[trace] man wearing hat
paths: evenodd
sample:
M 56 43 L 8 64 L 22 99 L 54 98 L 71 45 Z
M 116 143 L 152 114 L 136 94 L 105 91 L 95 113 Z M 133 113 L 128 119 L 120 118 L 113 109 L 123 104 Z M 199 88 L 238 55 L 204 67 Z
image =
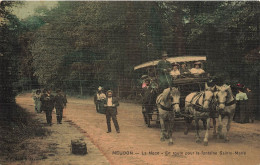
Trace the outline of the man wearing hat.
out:
M 198 75 L 205 73 L 206 72 L 202 69 L 201 68 L 201 62 L 195 62 L 194 64 L 194 68 L 193 68 L 190 70 L 191 74 Z
M 171 86 L 171 84 L 172 80 L 170 75 L 169 72 L 170 72 L 172 67 L 170 62 L 166 60 L 168 55 L 167 54 L 165 51 L 162 53 L 162 60 L 159 61 L 157 66 L 159 82 L 159 88 L 162 89 L 169 88 L 167 87 Z
M 120 133 L 119 125 L 117 119 L 117 108 L 119 105 L 119 104 L 118 100 L 114 97 L 113 96 L 113 92 L 110 90 L 108 90 L 107 93 L 107 98 L 105 99 L 105 103 L 104 105 L 106 113 L 107 129 L 108 129 L 107 133 L 110 133 L 111 131 L 111 118 L 112 118 L 115 128 L 118 134 L 119 133 Z
M 98 87 L 98 91 L 94 98 L 94 102 L 96 106 L 96 111 L 100 113 L 104 113 L 102 114 L 106 113 L 104 111 L 104 102 L 106 98 L 106 96 L 102 91 L 103 88 L 100 86 Z
M 51 93 L 51 91 L 52 90 L 48 89 L 43 90 L 47 92 L 43 94 L 40 99 L 42 104 L 42 107 L 41 107 L 43 111 L 45 111 L 46 115 L 47 125 L 48 123 L 51 127 L 52 123 L 52 112 L 54 108 L 54 105 L 55 101 L 54 97 Z
M 57 124 L 62 124 L 63 113 L 63 109 L 66 107 L 67 101 L 66 96 L 61 92 L 63 91 L 59 89 L 56 91 L 57 95 L 55 97 L 55 106 L 56 112 Z
M 178 68 L 179 65 L 177 63 L 173 63 L 173 65 L 172 63 L 173 69 L 170 73 L 170 74 L 175 80 L 180 74 L 180 72 Z

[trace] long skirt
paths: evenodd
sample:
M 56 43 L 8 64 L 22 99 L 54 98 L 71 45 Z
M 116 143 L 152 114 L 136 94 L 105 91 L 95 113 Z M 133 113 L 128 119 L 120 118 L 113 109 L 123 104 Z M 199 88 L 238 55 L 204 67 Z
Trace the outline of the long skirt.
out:
M 100 100 L 102 101 L 98 101 L 98 112 L 102 114 L 106 114 L 104 106 L 105 100 Z
M 234 121 L 236 121 L 238 123 L 248 123 L 249 121 L 249 112 L 247 110 L 247 101 L 243 100 L 242 101 L 238 101 L 237 104 L 235 113 L 234 117 Z

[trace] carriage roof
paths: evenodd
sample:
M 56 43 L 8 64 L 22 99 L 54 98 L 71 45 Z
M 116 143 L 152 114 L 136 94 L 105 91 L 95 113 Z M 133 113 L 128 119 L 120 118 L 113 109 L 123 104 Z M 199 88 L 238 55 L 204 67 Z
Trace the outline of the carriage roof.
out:
M 171 63 L 187 62 L 203 61 L 206 61 L 206 56 L 182 56 L 178 57 L 170 57 L 166 59 Z M 161 59 L 160 60 L 156 60 L 147 62 L 136 66 L 135 65 L 134 70 L 135 70 L 148 67 L 155 66 L 156 66 Z

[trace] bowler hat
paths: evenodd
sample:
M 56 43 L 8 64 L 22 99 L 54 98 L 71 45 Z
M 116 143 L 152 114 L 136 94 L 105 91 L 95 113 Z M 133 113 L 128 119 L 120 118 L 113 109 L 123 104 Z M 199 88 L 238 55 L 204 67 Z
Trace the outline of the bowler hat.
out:
M 113 91 L 112 90 L 108 90 L 106 93 L 106 94 L 111 93 L 113 94 Z
M 167 57 L 168 55 L 166 51 L 163 51 L 162 53 L 162 57 Z

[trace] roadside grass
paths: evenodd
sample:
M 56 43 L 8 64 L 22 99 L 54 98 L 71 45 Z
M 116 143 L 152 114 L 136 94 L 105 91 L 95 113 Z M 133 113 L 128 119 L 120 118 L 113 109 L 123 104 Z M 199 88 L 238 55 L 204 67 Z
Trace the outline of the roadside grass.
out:
M 0 160 L 10 161 L 25 160 L 35 160 L 47 158 L 45 154 L 49 148 L 42 147 L 41 143 L 39 139 L 41 139 L 51 134 L 51 132 L 45 128 L 43 124 L 42 124 L 37 120 L 33 118 L 33 114 L 29 113 L 18 105 L 15 104 L 11 105 L 1 105 L 0 116 Z

